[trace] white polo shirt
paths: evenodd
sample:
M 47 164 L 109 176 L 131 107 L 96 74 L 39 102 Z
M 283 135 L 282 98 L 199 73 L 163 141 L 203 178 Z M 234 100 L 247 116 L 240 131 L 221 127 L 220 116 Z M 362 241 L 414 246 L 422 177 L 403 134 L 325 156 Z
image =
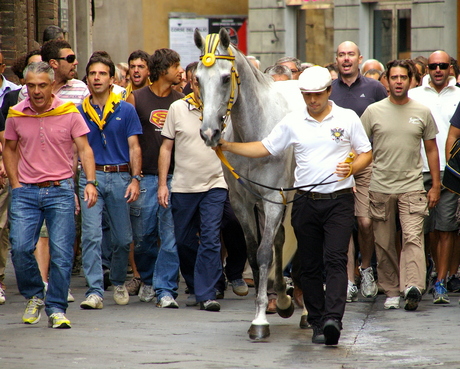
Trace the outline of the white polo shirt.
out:
M 460 88 L 457 87 L 455 78 L 451 76 L 448 80 L 448 85 L 442 89 L 439 93 L 429 84 L 431 76 L 427 75 L 423 78 L 422 86 L 409 90 L 408 95 L 411 98 L 426 106 L 430 109 L 439 131 L 439 133 L 435 136 L 439 154 L 441 172 L 446 167 L 445 149 L 445 145 L 450 125 L 450 120 L 455 112 L 460 100 Z M 422 146 L 421 152 L 423 161 L 423 172 L 429 172 L 428 164 L 424 147 Z
M 272 132 L 261 142 L 272 155 L 278 155 L 291 145 L 293 146 L 296 163 L 295 174 L 295 186 L 305 186 L 320 182 L 336 171 L 337 164 L 344 161 L 352 150 L 359 154 L 371 150 L 371 145 L 358 116 L 354 111 L 342 108 L 329 101 L 332 107 L 331 112 L 320 122 L 311 117 L 306 107 L 301 111 L 294 112 L 289 114 L 273 128 Z M 343 189 L 354 187 L 354 178 L 351 176 L 344 180 L 326 185 L 320 185 L 312 189 L 313 192 L 330 193 Z M 335 181 L 342 178 L 334 174 L 323 182 Z M 309 190 L 310 186 L 303 189 Z

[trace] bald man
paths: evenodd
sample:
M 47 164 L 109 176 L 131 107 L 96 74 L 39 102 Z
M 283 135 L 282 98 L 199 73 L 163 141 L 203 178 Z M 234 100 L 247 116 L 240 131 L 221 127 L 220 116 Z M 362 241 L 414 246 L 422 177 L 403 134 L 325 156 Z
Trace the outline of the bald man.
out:
M 361 72 L 363 75 L 368 71 L 372 69 L 379 70 L 377 71 L 383 72 L 386 70 L 385 69 L 382 63 L 375 59 L 368 59 L 363 63 L 361 68 Z
M 436 137 L 439 153 L 441 173 L 441 179 L 446 163 L 446 141 L 450 126 L 450 122 L 455 112 L 460 99 L 460 89 L 456 87 L 455 77 L 450 76 L 450 56 L 444 51 L 435 51 L 428 58 L 428 74 L 423 78 L 421 86 L 409 91 L 409 97 L 429 107 L 438 127 L 439 132 Z M 440 203 L 430 211 L 430 215 L 425 221 L 425 235 L 430 234 L 426 239 L 429 243 L 429 250 L 436 264 L 437 279 L 433 288 L 433 303 L 438 304 L 449 304 L 449 299 L 446 288 L 446 280 L 449 269 L 456 269 L 451 271 L 451 276 L 456 273 L 458 266 L 458 256 L 454 258 L 454 245 L 458 228 L 456 220 L 456 210 L 459 196 L 442 187 Z M 428 169 L 426 156 L 422 154 L 424 162 L 423 172 L 425 188 L 431 185 L 431 177 Z M 450 267 L 453 260 L 457 261 L 456 267 Z
M 334 101 L 338 106 L 354 110 L 360 117 L 368 106 L 387 97 L 387 91 L 380 82 L 370 78 L 363 77 L 358 68 L 362 62 L 363 58 L 357 45 L 351 41 L 346 41 L 337 46 L 336 61 L 339 71 L 338 78 L 332 82 L 332 92 L 329 99 Z M 378 291 L 377 285 L 374 279 L 374 273 L 371 262 L 375 247 L 371 220 L 368 215 L 369 201 L 368 193 L 372 169 L 368 167 L 355 177 L 356 184 L 355 201 L 355 215 L 358 221 L 358 237 L 361 256 L 361 265 L 359 269 L 361 276 L 361 294 L 365 297 L 374 297 Z M 348 260 L 348 279 L 347 302 L 358 301 L 358 289 L 354 282 L 355 258 L 354 245 L 351 240 Z

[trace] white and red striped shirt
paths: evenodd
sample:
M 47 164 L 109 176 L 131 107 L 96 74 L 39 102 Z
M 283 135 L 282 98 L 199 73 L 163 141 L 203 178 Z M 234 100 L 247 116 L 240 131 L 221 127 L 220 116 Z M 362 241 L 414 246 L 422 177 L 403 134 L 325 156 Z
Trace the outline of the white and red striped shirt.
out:
M 66 102 L 71 101 L 77 106 L 81 105 L 85 97 L 89 95 L 90 93 L 85 83 L 79 80 L 75 79 L 71 79 L 66 82 L 54 95 L 58 97 Z M 28 97 L 27 87 L 28 86 L 24 85 L 19 93 L 18 102 L 20 102 Z

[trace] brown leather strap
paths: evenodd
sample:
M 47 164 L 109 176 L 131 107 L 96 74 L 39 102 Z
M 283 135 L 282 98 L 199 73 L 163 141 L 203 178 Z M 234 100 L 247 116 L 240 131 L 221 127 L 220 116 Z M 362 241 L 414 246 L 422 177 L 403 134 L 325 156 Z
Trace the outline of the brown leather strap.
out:
M 45 182 L 36 183 L 32 184 L 38 186 L 39 188 L 43 188 L 56 186 L 60 186 L 60 181 L 43 181 Z
M 96 164 L 96 170 L 102 171 L 105 172 L 129 172 L 130 170 L 129 166 L 128 164 L 118 165 L 100 165 Z

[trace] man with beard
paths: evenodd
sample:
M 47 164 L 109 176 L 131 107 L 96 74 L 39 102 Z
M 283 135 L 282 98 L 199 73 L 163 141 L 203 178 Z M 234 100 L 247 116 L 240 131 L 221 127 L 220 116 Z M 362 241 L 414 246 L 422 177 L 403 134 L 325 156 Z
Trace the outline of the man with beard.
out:
M 129 67 L 128 72 L 130 82 L 126 88 L 127 93 L 126 96 L 128 96 L 134 91 L 146 86 L 150 85 L 149 77 L 150 73 L 148 63 L 149 58 L 149 54 L 142 50 L 136 50 L 129 55 L 128 62 Z
M 350 41 L 346 41 L 337 46 L 336 61 L 339 71 L 339 77 L 332 82 L 332 92 L 330 98 L 339 106 L 354 110 L 360 117 L 369 105 L 383 99 L 387 96 L 386 90 L 380 82 L 362 76 L 359 70 L 363 58 L 357 45 Z M 372 226 L 372 222 L 368 215 L 369 199 L 368 194 L 372 165 L 355 176 L 356 185 L 355 200 L 355 214 L 358 224 L 358 237 L 361 256 L 361 265 L 359 269 L 361 276 L 361 294 L 365 297 L 374 297 L 378 291 L 377 285 L 374 280 L 374 275 L 371 261 L 374 251 L 374 246 Z M 354 284 L 355 256 L 353 240 L 350 244 L 348 267 L 348 283 L 347 302 L 357 301 L 358 289 Z
M 65 101 L 71 101 L 77 106 L 81 104 L 85 97 L 89 95 L 89 91 L 85 83 L 79 80 L 75 79 L 78 62 L 75 54 L 72 50 L 70 45 L 67 41 L 59 39 L 60 40 L 52 40 L 47 42 L 42 46 L 41 53 L 42 60 L 47 63 L 53 68 L 55 76 L 55 83 L 53 89 L 53 94 Z M 27 97 L 27 87 L 24 85 L 18 97 L 18 103 Z
M 150 302 L 156 294 L 158 300 L 157 306 L 163 308 L 179 308 L 176 301 L 178 284 L 179 260 L 174 233 L 174 225 L 170 205 L 166 208 L 160 206 L 157 195 L 158 187 L 158 163 L 160 147 L 162 142 L 161 133 L 169 107 L 175 101 L 184 97 L 182 93 L 173 90 L 172 86 L 181 82 L 183 70 L 180 64 L 180 56 L 176 51 L 164 48 L 156 50 L 149 58 L 149 67 L 151 84 L 133 92 L 126 101 L 134 105 L 141 121 L 143 134 L 138 137 L 142 152 L 142 180 L 140 184 L 140 195 L 138 200 L 131 204 L 131 218 L 134 240 L 134 256 L 137 269 L 143 282 L 139 292 L 139 299 L 144 302 Z M 173 168 L 171 164 L 167 177 L 167 185 L 170 190 Z M 162 245 L 158 251 L 158 236 Z
M 390 94 L 388 98 L 369 106 L 361 117 L 362 122 L 367 134 L 373 141 L 373 154 L 374 164 L 369 191 L 369 213 L 372 218 L 378 264 L 379 283 L 387 297 L 384 305 L 384 309 L 398 309 L 400 305 L 400 294 L 403 293 L 405 301 L 404 309 L 411 311 L 416 310 L 425 288 L 425 278 L 426 270 L 423 231 L 424 218 L 428 213 L 428 207 L 433 208 L 438 203 L 440 195 L 440 182 L 439 159 L 436 141 L 437 128 L 429 108 L 407 97 L 413 73 L 411 66 L 404 60 L 395 60 L 387 64 L 387 78 L 389 82 Z M 422 172 L 423 164 L 420 152 L 422 139 L 432 179 L 432 185 L 427 193 L 424 188 Z M 402 234 L 402 248 L 399 256 L 395 247 L 397 215 L 400 219 Z

